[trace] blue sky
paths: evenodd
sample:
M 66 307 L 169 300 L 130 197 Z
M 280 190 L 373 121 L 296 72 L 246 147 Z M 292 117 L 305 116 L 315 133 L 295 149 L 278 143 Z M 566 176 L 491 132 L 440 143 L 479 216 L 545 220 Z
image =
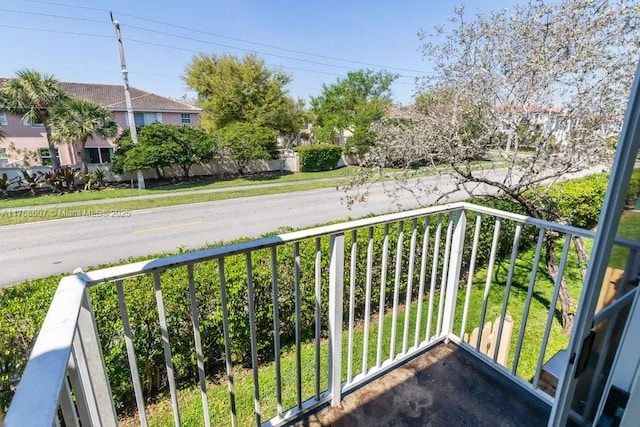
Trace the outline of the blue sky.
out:
M 280 68 L 293 76 L 289 94 L 308 100 L 321 93 L 322 84 L 331 84 L 350 70 L 381 67 L 402 75 L 393 86 L 394 102 L 409 104 L 415 89 L 415 78 L 430 72 L 430 64 L 422 60 L 417 34 L 421 29 L 429 30 L 447 20 L 455 3 L 421 0 L 372 1 L 352 0 L 299 1 L 197 0 L 110 0 L 106 1 L 68 0 L 14 0 L 0 3 L 0 39 L 4 40 L 0 65 L 0 76 L 11 77 L 17 69 L 30 68 L 53 74 L 61 81 L 118 84 L 122 82 L 114 30 L 109 17 L 110 10 L 121 24 L 130 83 L 134 87 L 176 98 L 190 93 L 181 78 L 186 66 L 198 52 L 222 54 L 227 53 L 241 56 L 247 52 L 255 52 L 270 66 Z M 512 0 L 469 0 L 465 2 L 467 13 L 472 14 L 510 6 Z

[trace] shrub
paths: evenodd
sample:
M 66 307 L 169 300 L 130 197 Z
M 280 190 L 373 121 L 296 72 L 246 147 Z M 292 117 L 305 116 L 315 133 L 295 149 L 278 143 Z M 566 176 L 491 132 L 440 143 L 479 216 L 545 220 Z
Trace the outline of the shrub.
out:
M 632 174 L 629 185 L 625 201 L 625 205 L 630 206 L 635 206 L 636 203 L 640 194 L 640 169 L 635 169 Z
M 306 172 L 323 171 L 335 169 L 342 154 L 342 149 L 338 146 L 327 144 L 317 144 L 298 147 L 297 151 L 299 155 L 301 171 Z

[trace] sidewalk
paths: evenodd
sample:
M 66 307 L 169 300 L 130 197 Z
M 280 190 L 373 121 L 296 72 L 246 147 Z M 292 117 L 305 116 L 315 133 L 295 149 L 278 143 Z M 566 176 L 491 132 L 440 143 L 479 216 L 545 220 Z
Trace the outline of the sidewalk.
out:
M 0 213 L 7 212 L 26 211 L 36 209 L 50 209 L 80 206 L 91 204 L 105 204 L 125 201 L 177 197 L 187 195 L 213 193 L 248 190 L 258 188 L 285 187 L 283 186 L 303 185 L 309 183 L 335 181 L 344 181 L 348 177 L 336 177 L 332 178 L 324 178 L 304 180 L 287 182 L 256 184 L 208 189 L 194 190 L 177 190 L 173 192 L 154 194 L 148 194 L 137 196 L 132 196 L 102 199 L 48 204 L 5 208 L 0 208 Z

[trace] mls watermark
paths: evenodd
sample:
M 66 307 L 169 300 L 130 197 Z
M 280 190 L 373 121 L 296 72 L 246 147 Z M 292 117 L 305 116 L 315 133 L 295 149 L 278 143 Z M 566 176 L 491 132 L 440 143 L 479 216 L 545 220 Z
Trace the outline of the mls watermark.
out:
M 125 218 L 131 216 L 131 211 L 125 210 L 99 209 L 77 209 L 73 210 L 69 209 L 50 209 L 44 210 L 26 209 L 28 210 L 0 211 L 0 217 L 21 218 L 38 218 L 42 219 L 47 218 L 55 219 L 66 218 L 83 218 L 108 217 Z

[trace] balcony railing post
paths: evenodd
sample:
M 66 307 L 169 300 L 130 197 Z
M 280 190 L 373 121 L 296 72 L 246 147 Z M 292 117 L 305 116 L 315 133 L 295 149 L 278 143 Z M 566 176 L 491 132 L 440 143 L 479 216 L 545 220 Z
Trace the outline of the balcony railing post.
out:
M 331 406 L 338 406 L 341 401 L 341 374 L 343 310 L 344 278 L 344 233 L 331 235 L 330 240 L 330 267 L 329 300 L 329 390 L 331 394 Z
M 85 291 L 77 323 L 77 329 L 72 351 L 82 389 L 82 394 L 93 425 L 117 426 L 117 418 L 103 356 L 94 315 L 88 292 L 86 289 Z M 78 405 L 82 402 L 83 398 L 78 398 Z M 80 390 L 74 390 L 77 394 Z
M 466 212 L 462 209 L 456 212 L 453 235 L 451 241 L 451 246 L 448 273 L 446 285 L 446 289 L 443 289 L 445 302 L 441 335 L 448 336 L 453 332 L 453 327 L 455 320 L 457 294 L 461 273 L 461 268 L 466 228 Z

